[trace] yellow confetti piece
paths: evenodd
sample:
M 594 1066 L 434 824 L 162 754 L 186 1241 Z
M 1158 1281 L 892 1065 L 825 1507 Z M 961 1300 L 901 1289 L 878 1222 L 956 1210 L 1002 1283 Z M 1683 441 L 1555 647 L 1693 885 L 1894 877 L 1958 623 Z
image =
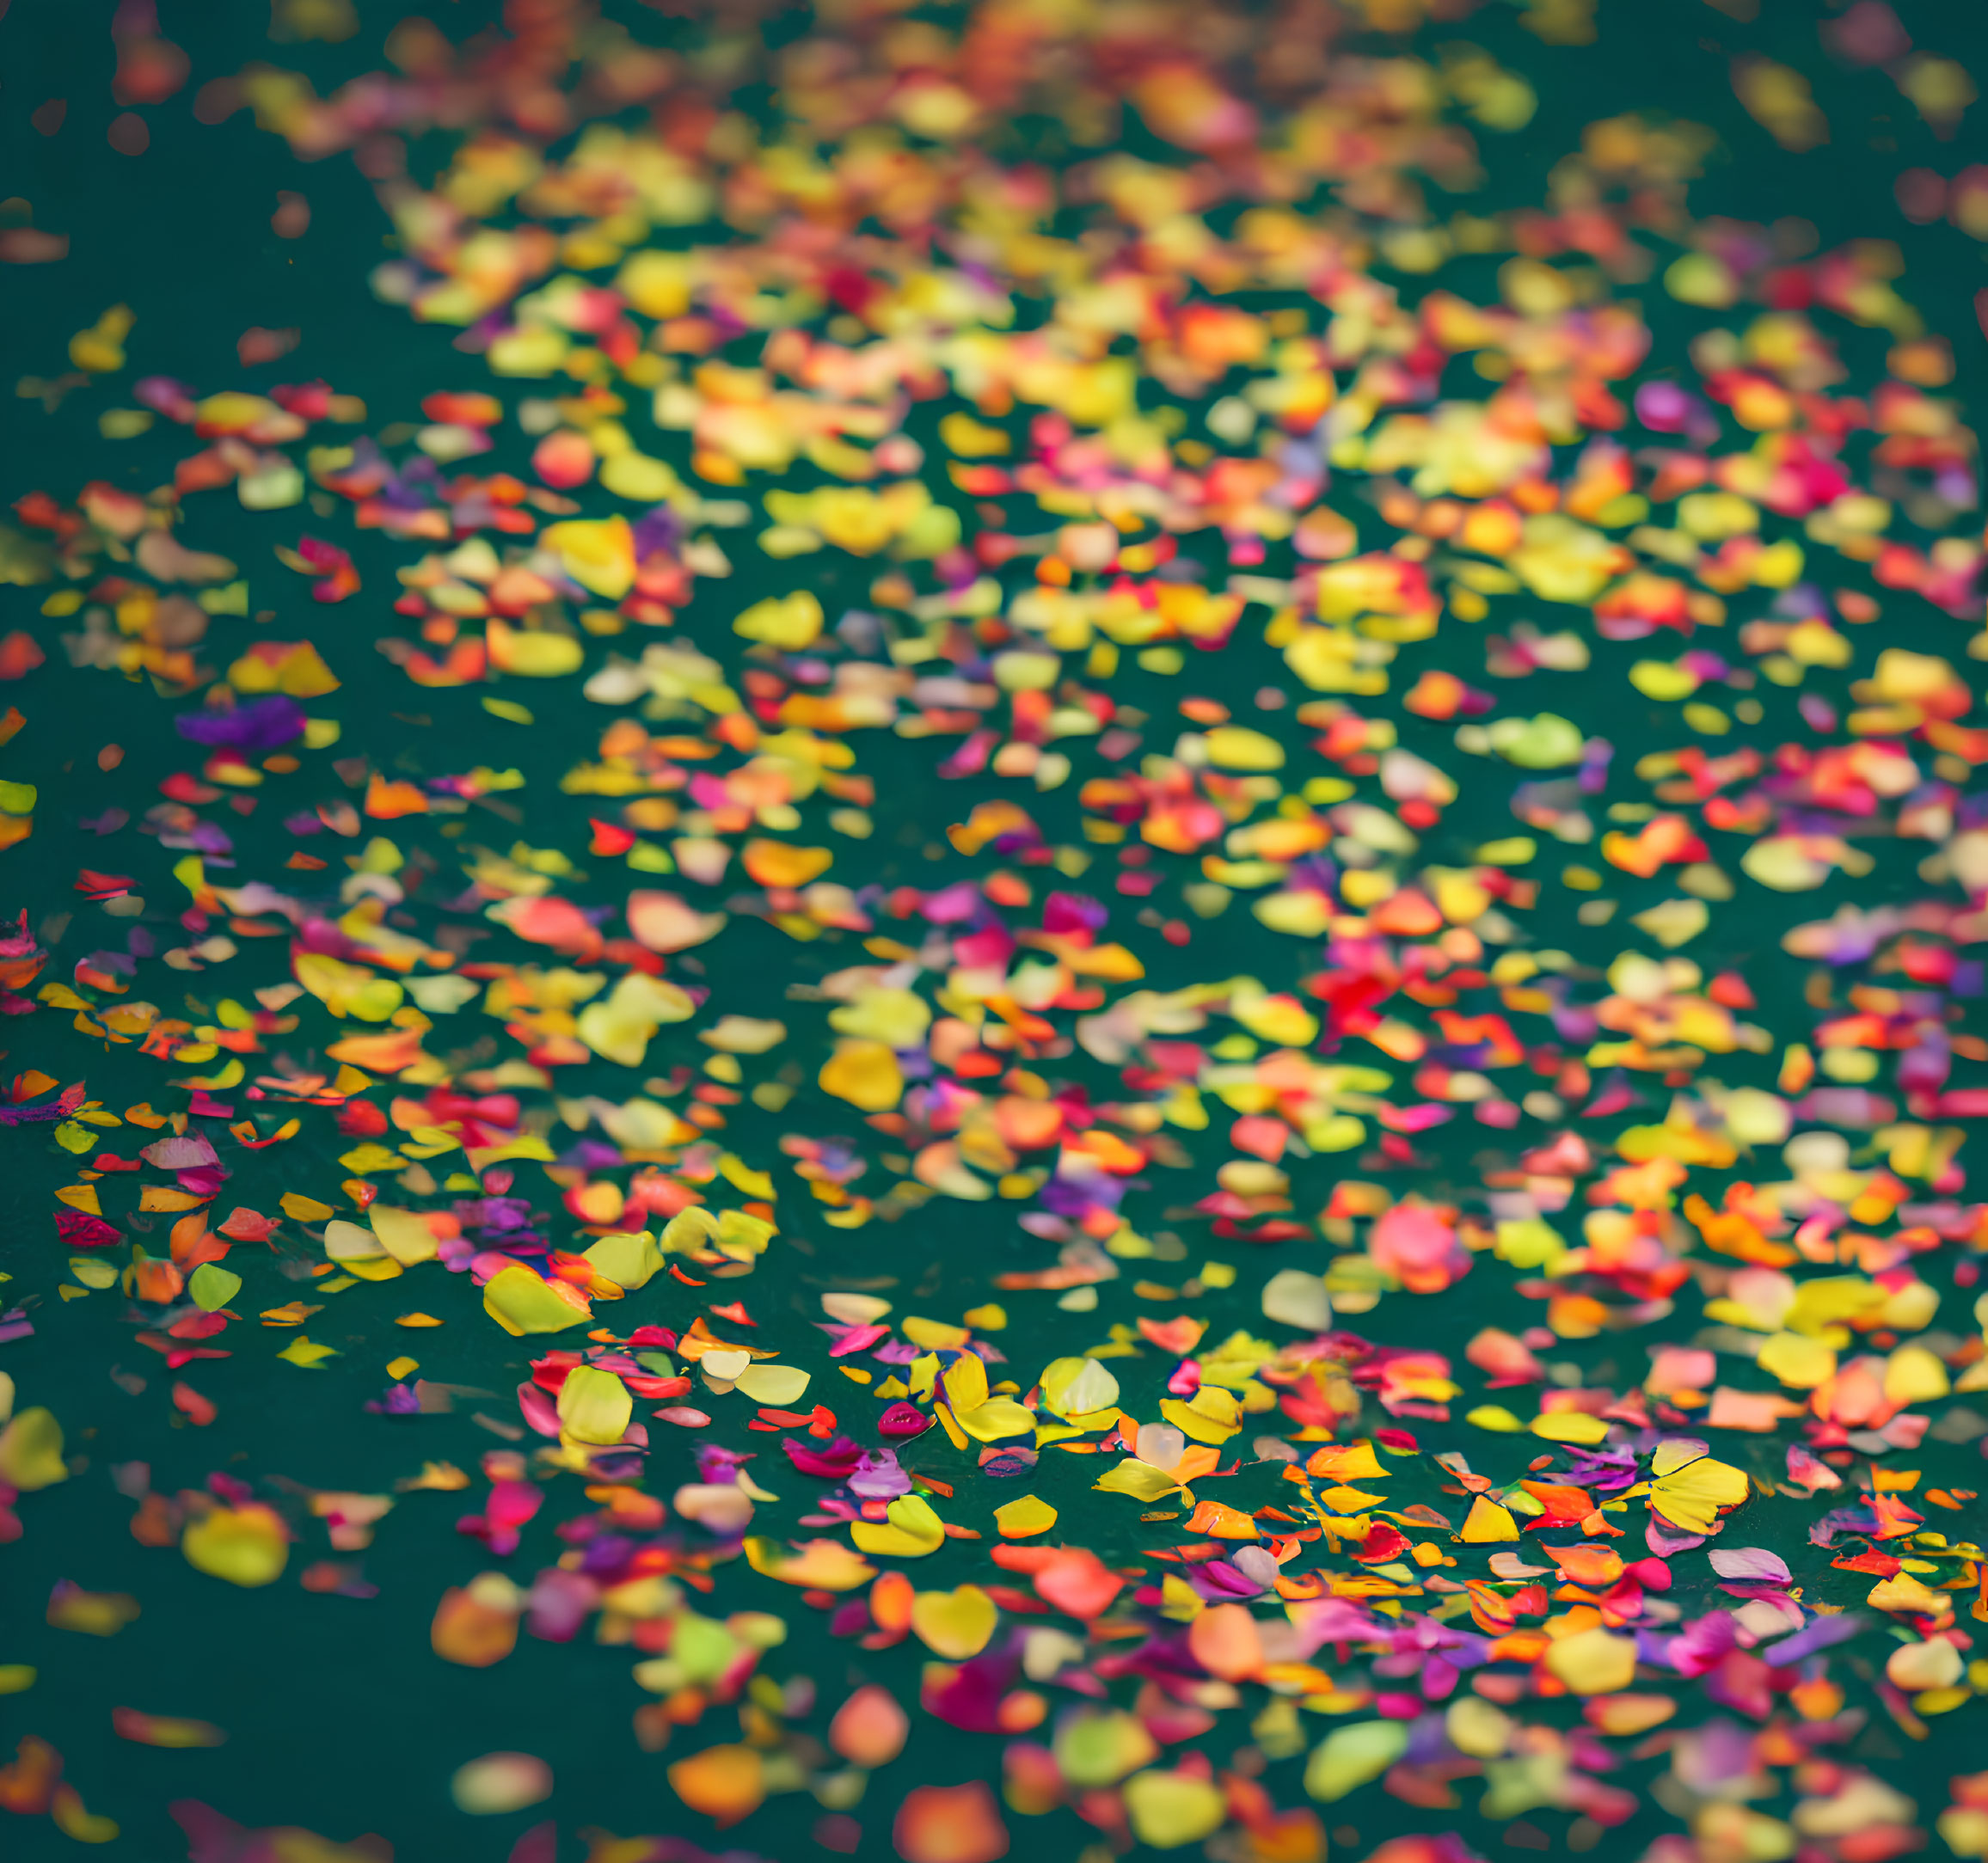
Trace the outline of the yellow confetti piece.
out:
M 1634 1636 L 1617 1636 L 1597 1626 L 1560 1639 L 1547 1648 L 1544 1658 L 1546 1669 L 1575 1694 L 1586 1695 L 1615 1694 L 1625 1689 L 1635 1678 L 1636 1645 Z
M 46 1407 L 36 1406 L 19 1412 L 0 1431 L 0 1482 L 23 1492 L 35 1492 L 67 1480 L 70 1471 L 64 1459 L 64 1434 L 60 1423 Z M 11 1381 L 6 1393 L 11 1401 Z
M 300 1336 L 276 1355 L 280 1359 L 305 1369 L 316 1368 L 330 1357 L 340 1355 L 335 1348 L 310 1340 L 307 1337 Z
M 936 1655 L 961 1662 L 980 1653 L 991 1639 L 999 1620 L 999 1609 L 987 1593 L 979 1586 L 964 1584 L 950 1592 L 920 1592 L 913 1600 L 911 1621 L 913 1631 Z
M 747 1537 L 743 1546 L 752 1570 L 795 1587 L 844 1592 L 868 1583 L 876 1576 L 876 1568 L 848 1547 L 834 1541 L 818 1539 L 801 1543 L 791 1552 L 778 1541 L 764 1537 Z
M 289 1532 L 280 1516 L 267 1505 L 254 1504 L 236 1509 L 217 1508 L 188 1525 L 182 1538 L 182 1554 L 196 1570 L 244 1588 L 257 1588 L 272 1583 L 281 1575 L 288 1559 Z
M 998 1531 L 1003 1537 L 1014 1539 L 1030 1537 L 1046 1532 L 1054 1526 L 1058 1517 L 1055 1507 L 1033 1495 L 1021 1498 L 996 1509 L 994 1516 Z
M 1461 1532 L 1461 1540 L 1469 1544 L 1518 1541 L 1520 1536 L 1517 1523 L 1510 1510 L 1482 1495 L 1475 1497 Z
M 586 1321 L 592 1315 L 586 1299 L 565 1283 L 549 1283 L 530 1269 L 515 1264 L 501 1270 L 484 1286 L 483 1299 L 484 1310 L 512 1336 L 558 1332 Z

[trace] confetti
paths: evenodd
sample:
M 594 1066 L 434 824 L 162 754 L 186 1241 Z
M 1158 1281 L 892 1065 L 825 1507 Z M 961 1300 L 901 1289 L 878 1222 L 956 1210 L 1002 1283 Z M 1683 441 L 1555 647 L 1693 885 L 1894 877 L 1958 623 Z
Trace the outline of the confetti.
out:
M 1988 1433 L 1988 1228 L 1971 1122 L 1987 1114 L 1988 800 L 1973 338 L 1948 287 L 1988 230 L 1988 182 L 1953 150 L 1978 99 L 1941 21 L 1870 0 L 1791 33 L 1727 3 L 1683 95 L 1634 20 L 1574 0 L 1492 10 L 1368 0 L 1263 15 L 945 7 L 880 22 L 825 10 L 763 34 L 718 9 L 515 7 L 487 32 L 282 0 L 266 46 L 182 50 L 137 0 L 115 9 L 106 190 L 166 163 L 241 267 L 159 289 L 137 243 L 115 293 L 74 275 L 45 203 L 0 203 L 0 247 L 57 337 L 15 396 L 27 436 L 1 531 L 0 979 L 21 1218 L 0 1273 L 0 1547 L 31 1536 L 75 1573 L 21 1618 L 0 1689 L 41 1701 L 48 1627 L 115 1640 L 62 1688 L 127 1741 L 255 1764 L 261 1799 L 387 1835 L 257 1830 L 18 1735 L 0 1804 L 77 1841 L 359 1859 L 450 1851 L 447 1819 L 549 1807 L 512 1863 L 831 1854 L 986 1863 L 1024 1848 L 1422 1863 L 1630 1840 L 1658 1863 L 1988 1851 L 1988 1775 L 1971 1772 L 1988 1598 L 1971 1472 Z M 335 1801 L 259 1755 L 265 1725 L 327 1745 L 383 1701 L 418 1705 L 423 1731 Z M 226 1649 L 318 1650 L 334 1616 L 353 1661 L 241 1705 Z M 661 1755 L 664 1835 L 611 1836 L 615 1755 Z M 252 201 L 200 181 L 226 121 L 261 155 Z M 436 1662 L 475 1670 L 501 1737 L 454 1709 Z M 348 154 L 379 201 L 341 200 L 303 168 Z M 77 1523 L 115 1496 L 130 1535 Z M 34 128 L 78 133 L 54 94 Z

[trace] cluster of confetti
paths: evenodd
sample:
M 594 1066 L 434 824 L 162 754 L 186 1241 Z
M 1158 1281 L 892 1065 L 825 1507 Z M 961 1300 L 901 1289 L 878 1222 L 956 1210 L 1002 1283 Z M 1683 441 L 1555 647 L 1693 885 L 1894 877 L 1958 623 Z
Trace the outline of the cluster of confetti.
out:
M 157 473 L 24 490 L 0 535 L 0 858 L 16 863 L 0 942 L 1 1125 L 52 1190 L 0 1247 L 0 1541 L 64 1532 L 68 1495 L 114 1488 L 142 1560 L 75 1541 L 46 1625 L 103 1639 L 141 1617 L 146 1559 L 191 1566 L 213 1627 L 266 1586 L 298 1611 L 361 1613 L 448 1541 L 426 1648 L 359 1633 L 382 1678 L 506 1666 L 529 1639 L 612 1653 L 596 1747 L 653 1778 L 653 1837 L 606 1834 L 530 1748 L 551 1703 L 518 1684 L 508 1749 L 435 1768 L 457 1818 L 515 1818 L 518 1862 L 663 1863 L 820 1849 L 929 1863 L 1206 1848 L 1221 1863 L 1458 1863 L 1501 1848 L 1621 1851 L 1661 1863 L 1881 1863 L 1928 1844 L 1988 1856 L 1988 1774 L 1967 1772 L 1988 1677 L 1977 1445 L 1988 1438 L 1988 1211 L 1967 1139 L 1988 1106 L 1988 758 L 1978 444 L 1890 244 L 1692 216 L 1709 133 L 1655 116 L 1595 121 L 1523 211 L 1461 208 L 1537 104 L 1519 71 L 1407 3 L 1237 16 L 1187 7 L 825 8 L 770 52 L 728 17 L 610 22 L 542 0 L 467 46 L 408 20 L 377 71 L 319 95 L 306 67 L 204 74 L 133 0 L 118 8 L 120 101 L 255 120 L 306 160 L 353 151 L 394 230 L 372 292 L 453 342 L 418 408 L 368 405 L 363 383 L 193 383 L 146 372 L 143 308 L 95 315 L 66 359 Z M 0 1809 L 89 1844 L 118 1841 L 114 1779 L 77 1779 L 34 1719 L 42 1677 L 0 1644 L 11 1743 Z M 1965 71 L 1862 0 L 1825 38 L 1949 130 L 1973 98 Z M 194 1859 L 435 1854 L 242 1824 L 212 1769 L 171 1806 Z M 176 1425 L 170 1465 L 64 1426 L 57 1365 L 115 1337 L 114 1400 Z M 320 1383 L 371 1476 L 348 1492 L 303 1425 L 282 1462 L 232 1455 L 230 1429 Z M 1829 132 L 1798 71 L 1740 58 L 1736 96 L 1787 149 Z M 1900 177 L 1907 216 L 1988 234 L 1982 169 Z M 115 1734 L 162 1750 L 221 1746 L 221 1726 L 116 1705 Z M 284 0 L 283 34 L 341 41 L 353 9 Z M 1526 0 L 1538 40 L 1581 44 L 1592 8 Z M 250 329 L 242 373 L 282 363 L 298 333 Z M 58 239 L 15 226 L 0 259 L 58 263 Z M 77 806 L 89 763 L 124 800 Z

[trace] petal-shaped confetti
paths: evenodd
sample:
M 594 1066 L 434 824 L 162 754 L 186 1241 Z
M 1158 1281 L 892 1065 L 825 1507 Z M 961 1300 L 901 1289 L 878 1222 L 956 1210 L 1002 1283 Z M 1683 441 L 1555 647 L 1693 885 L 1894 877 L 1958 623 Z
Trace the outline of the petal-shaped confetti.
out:
M 995 1863 L 1010 1851 L 1010 1836 L 986 1783 L 975 1780 L 956 1786 L 925 1785 L 912 1788 L 900 1803 L 893 1826 L 893 1842 L 903 1863 Z
M 838 1708 L 827 1731 L 828 1743 L 836 1753 L 851 1763 L 872 1770 L 888 1764 L 903 1750 L 909 1731 L 909 1719 L 893 1696 L 885 1688 L 873 1684 L 856 1689 Z
M 1138 1774 L 1125 1783 L 1125 1805 L 1135 1835 L 1142 1843 L 1169 1850 L 1203 1840 L 1222 1823 L 1228 1806 L 1222 1793 L 1212 1780 L 1196 1775 L 1157 1768 Z
M 949 1592 L 918 1592 L 912 1603 L 911 1628 L 927 1646 L 941 1656 L 960 1661 L 978 1655 L 990 1642 L 999 1621 L 998 1609 L 986 1592 L 978 1586 L 963 1585 Z
M 272 1584 L 283 1573 L 288 1560 L 291 1535 L 282 1518 L 272 1508 L 254 1504 L 243 1506 L 214 1508 L 187 1526 L 181 1546 L 187 1562 L 199 1571 L 239 1586 L 253 1588 Z
M 522 1753 L 497 1751 L 466 1762 L 457 1769 L 451 1779 L 451 1793 L 458 1809 L 472 1815 L 489 1816 L 513 1812 L 543 1801 L 554 1790 L 552 1769 L 540 1758 Z
M 757 1810 L 765 1796 L 764 1768 L 759 1753 L 751 1746 L 721 1743 L 672 1763 L 666 1770 L 671 1789 L 689 1809 L 713 1820 L 721 1829 L 734 1823 Z
M 568 1371 L 559 1389 L 556 1414 L 562 1431 L 577 1442 L 592 1444 L 610 1444 L 620 1442 L 633 1416 L 633 1399 L 628 1388 L 616 1374 L 581 1364 Z
M 1304 1771 L 1304 1788 L 1314 1799 L 1335 1803 L 1391 1766 L 1408 1749 L 1407 1728 L 1399 1722 L 1370 1720 L 1334 1729 L 1313 1751 Z

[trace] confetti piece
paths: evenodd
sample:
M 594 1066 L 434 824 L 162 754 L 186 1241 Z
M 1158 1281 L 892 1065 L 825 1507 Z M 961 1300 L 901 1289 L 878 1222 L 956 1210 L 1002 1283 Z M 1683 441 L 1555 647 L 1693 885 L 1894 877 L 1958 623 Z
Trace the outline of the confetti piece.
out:
M 750 1815 L 763 1802 L 765 1791 L 760 1754 L 750 1747 L 734 1744 L 709 1747 L 692 1756 L 673 1762 L 666 1770 L 671 1789 L 689 1809 L 711 1819 L 722 1829 Z
M 279 1516 L 266 1505 L 252 1504 L 237 1508 L 217 1507 L 188 1523 L 181 1544 L 185 1558 L 196 1570 L 246 1589 L 273 1584 L 286 1566 L 291 1534 Z
M 142 1615 L 138 1601 L 126 1593 L 92 1593 L 67 1580 L 58 1580 L 52 1592 L 47 1609 L 47 1621 L 55 1627 L 100 1637 L 114 1636 Z
M 142 1744 L 170 1749 L 214 1747 L 225 1743 L 228 1737 L 223 1730 L 203 1720 L 151 1715 L 122 1707 L 112 1709 L 113 1730 L 120 1737 Z
M 838 1707 L 830 1725 L 827 1738 L 833 1751 L 853 1764 L 874 1771 L 894 1760 L 904 1749 L 909 1732 L 909 1719 L 887 1690 L 873 1684 L 855 1690 Z
M 472 1816 L 488 1816 L 514 1812 L 545 1800 L 555 1789 L 552 1771 L 543 1760 L 519 1752 L 491 1753 L 465 1763 L 456 1770 L 451 1780 L 451 1794 L 458 1809 Z

